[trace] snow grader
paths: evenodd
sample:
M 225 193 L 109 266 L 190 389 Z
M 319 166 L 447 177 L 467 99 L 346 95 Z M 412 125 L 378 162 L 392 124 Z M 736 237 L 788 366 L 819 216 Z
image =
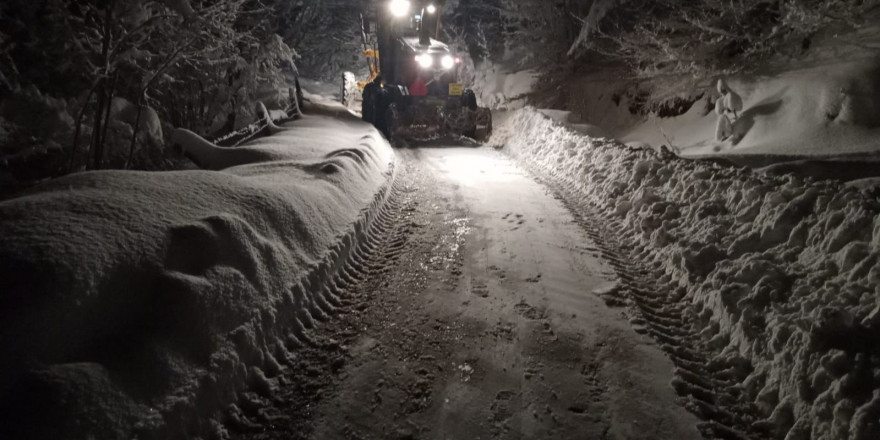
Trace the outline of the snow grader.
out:
M 461 84 L 462 59 L 446 44 L 438 40 L 442 24 L 440 0 L 364 0 L 361 18 L 364 53 L 369 66 L 370 79 L 357 82 L 353 74 L 346 72 L 343 87 L 343 101 L 352 106 L 355 97 L 360 93 L 362 118 L 373 124 L 389 138 L 424 138 L 450 136 L 464 136 L 480 141 L 487 139 L 492 131 L 492 116 L 489 109 L 478 107 L 475 93 Z

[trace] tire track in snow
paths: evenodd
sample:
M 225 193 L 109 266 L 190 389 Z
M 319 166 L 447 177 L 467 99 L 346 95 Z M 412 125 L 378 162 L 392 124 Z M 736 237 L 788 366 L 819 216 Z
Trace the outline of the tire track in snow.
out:
M 610 306 L 626 306 L 631 315 L 630 321 L 635 331 L 651 336 L 671 359 L 676 367 L 671 384 L 687 409 L 705 421 L 697 427 L 706 439 L 742 440 L 764 438 L 751 428 L 753 422 L 761 419 L 750 404 L 744 400 L 736 387 L 748 373 L 730 365 L 716 365 L 710 362 L 710 357 L 702 350 L 703 342 L 687 318 L 687 305 L 674 298 L 674 294 L 655 281 L 661 275 L 656 271 L 640 265 L 636 250 L 619 239 L 624 228 L 617 219 L 609 221 L 597 213 L 583 198 L 575 186 L 530 163 L 518 160 L 521 166 L 530 172 L 535 179 L 550 188 L 572 214 L 591 239 L 598 244 L 601 255 L 608 261 L 619 277 L 620 283 L 611 290 L 596 293 Z
M 400 176 L 407 171 L 400 160 L 393 183 L 375 210 L 367 210 L 368 225 L 359 237 L 345 237 L 343 244 L 355 240 L 348 257 L 336 263 L 337 270 L 324 284 L 317 296 L 323 298 L 320 313 L 289 334 L 285 344 L 289 351 L 283 357 L 287 368 L 279 383 L 278 391 L 270 393 L 245 392 L 240 395 L 238 404 L 231 405 L 225 416 L 224 424 L 232 438 L 249 439 L 285 438 L 292 439 L 309 438 L 311 431 L 312 406 L 319 401 L 322 393 L 338 379 L 336 375 L 350 356 L 340 340 L 345 340 L 357 335 L 360 329 L 348 326 L 342 329 L 326 329 L 327 324 L 334 324 L 332 318 L 340 314 L 356 314 L 365 310 L 370 297 L 377 290 L 364 288 L 371 281 L 379 280 L 383 274 L 389 272 L 406 248 L 413 228 L 408 227 L 413 202 L 412 191 Z

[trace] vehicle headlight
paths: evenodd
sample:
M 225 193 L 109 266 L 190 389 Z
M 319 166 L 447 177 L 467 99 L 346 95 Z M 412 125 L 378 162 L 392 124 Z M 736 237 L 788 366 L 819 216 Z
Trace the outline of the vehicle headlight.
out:
M 421 55 L 416 56 L 416 60 L 420 67 L 427 69 L 431 67 L 432 67 L 434 61 L 432 56 L 425 54 Z
M 453 57 L 449 55 L 445 55 L 441 60 L 441 64 L 444 69 L 450 69 L 455 65 L 455 61 Z
M 392 0 L 390 4 L 390 9 L 392 13 L 395 17 L 402 17 L 407 15 L 410 11 L 411 3 L 409 0 Z

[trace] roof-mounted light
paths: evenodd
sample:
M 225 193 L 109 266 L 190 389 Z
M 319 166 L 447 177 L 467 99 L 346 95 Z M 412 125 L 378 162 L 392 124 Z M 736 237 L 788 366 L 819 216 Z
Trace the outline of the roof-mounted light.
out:
M 434 14 L 437 10 L 436 6 L 432 4 L 429 4 L 426 9 L 426 12 L 429 14 Z
M 390 9 L 393 16 L 398 17 L 403 17 L 409 14 L 411 5 L 411 2 L 408 0 L 392 0 L 390 4 Z

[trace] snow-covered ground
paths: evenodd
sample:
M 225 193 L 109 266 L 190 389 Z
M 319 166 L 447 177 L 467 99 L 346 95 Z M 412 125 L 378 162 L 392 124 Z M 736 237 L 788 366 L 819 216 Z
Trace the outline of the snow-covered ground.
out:
M 531 168 L 568 187 L 613 233 L 640 263 L 655 270 L 656 284 L 664 289 L 650 306 L 660 335 L 677 328 L 663 329 L 662 318 L 682 307 L 689 333 L 700 335 L 697 349 L 715 376 L 684 392 L 695 411 L 740 422 L 731 424 L 748 436 L 762 435 L 790 439 L 880 439 L 880 358 L 876 348 L 880 338 L 880 203 L 878 199 L 834 181 L 817 181 L 792 175 L 770 176 L 742 169 L 680 159 L 648 149 L 628 148 L 617 142 L 585 136 L 531 107 L 511 114 L 497 127 L 492 143 Z M 791 103 L 794 86 L 779 91 L 782 106 L 769 101 L 775 110 L 766 117 L 814 112 L 821 119 L 825 112 L 809 102 Z M 706 394 L 713 386 L 731 390 L 736 402 Z M 746 415 L 728 414 L 728 405 L 750 408 Z M 679 377 L 689 378 L 686 364 L 680 364 Z M 818 129 L 837 130 L 836 122 L 829 122 Z M 828 94 L 814 93 L 815 100 L 828 99 Z M 764 101 L 747 98 L 752 107 Z
M 526 103 L 525 97 L 532 91 L 541 73 L 535 70 L 511 70 L 486 62 L 475 71 L 472 88 L 477 95 L 480 105 L 491 108 L 517 109 L 523 107 Z
M 400 178 L 404 193 L 399 229 L 405 236 L 389 243 L 407 242 L 396 248 L 400 258 L 368 282 L 369 308 L 363 315 L 343 316 L 329 324 L 341 331 L 332 336 L 345 348 L 347 361 L 338 378 L 308 410 L 315 416 L 311 439 L 375 438 L 468 439 L 700 439 L 695 417 L 675 403 L 675 392 L 667 386 L 674 365 L 650 339 L 635 332 L 620 312 L 589 291 L 607 288 L 612 272 L 565 206 L 509 158 L 489 149 L 438 142 L 431 146 L 398 151 L 405 169 Z M 282 429 L 265 438 L 291 438 Z
M 352 118 L 333 118 L 312 115 L 290 124 L 277 134 L 233 149 L 215 147 L 182 130 L 175 136 L 197 163 L 212 171 L 146 172 L 106 171 L 74 174 L 40 186 L 0 204 L 0 352 L 3 361 L 0 373 L 0 438 L 163 438 L 223 434 L 215 416 L 247 404 L 247 393 L 271 394 L 292 350 L 304 343 L 302 330 L 331 311 L 338 300 L 325 283 L 352 257 L 385 200 L 394 176 L 395 154 L 375 129 Z
M 667 146 L 683 157 L 723 157 L 751 166 L 788 161 L 798 158 L 820 158 L 850 156 L 878 161 L 880 154 L 880 67 L 876 57 L 876 48 L 880 42 L 880 25 L 864 24 L 846 30 L 830 29 L 818 33 L 812 39 L 810 49 L 797 56 L 787 57 L 779 56 L 751 69 L 757 73 L 735 75 L 724 79 L 743 100 L 743 107 L 732 121 L 733 136 L 722 140 L 716 138 L 715 102 L 720 95 L 714 86 L 715 77 L 702 83 L 703 89 L 683 90 L 678 82 L 661 79 L 631 82 L 622 70 L 616 79 L 613 71 L 601 68 L 582 78 L 574 78 L 566 85 L 572 96 L 565 100 L 569 108 L 577 109 L 579 119 L 604 128 L 608 134 L 629 145 Z M 673 98 L 694 104 L 676 110 L 676 116 L 660 114 L 638 115 L 633 110 L 644 112 L 643 101 L 672 103 Z
M 845 168 L 860 168 L 851 179 L 880 174 L 880 99 L 880 66 L 875 55 L 880 42 L 879 12 L 875 11 L 863 24 L 823 30 L 811 38 L 809 48 L 794 54 L 783 54 L 750 67 L 747 72 L 727 77 L 695 78 L 657 77 L 635 78 L 632 71 L 620 65 L 598 63 L 580 66 L 571 73 L 542 68 L 543 80 L 529 96 L 529 102 L 538 107 L 571 110 L 567 115 L 549 109 L 550 116 L 572 124 L 583 124 L 592 136 L 614 138 L 629 146 L 667 147 L 682 157 L 720 159 L 755 168 L 786 162 L 786 169 L 795 169 L 797 160 L 810 160 L 805 174 L 820 177 L 846 178 Z M 719 116 L 715 112 L 715 105 L 720 96 L 715 83 L 722 78 L 745 104 L 732 120 L 732 136 L 720 140 L 715 137 Z M 819 163 L 833 158 L 837 163 Z
M 314 101 L 323 101 L 340 102 L 340 96 L 342 89 L 342 79 L 340 76 L 338 83 L 330 83 L 318 81 L 306 78 L 300 78 L 300 82 L 302 87 L 305 98 Z
M 874 60 L 858 60 L 844 63 L 825 64 L 792 70 L 769 76 L 730 81 L 730 87 L 742 96 L 744 103 L 744 109 L 733 123 L 733 136 L 729 139 L 721 141 L 715 139 L 715 126 L 718 118 L 714 111 L 714 96 L 697 101 L 685 115 L 669 118 L 651 117 L 620 137 L 622 142 L 646 142 L 652 145 L 671 145 L 683 155 L 692 157 L 718 155 L 828 156 L 880 152 L 880 68 Z

